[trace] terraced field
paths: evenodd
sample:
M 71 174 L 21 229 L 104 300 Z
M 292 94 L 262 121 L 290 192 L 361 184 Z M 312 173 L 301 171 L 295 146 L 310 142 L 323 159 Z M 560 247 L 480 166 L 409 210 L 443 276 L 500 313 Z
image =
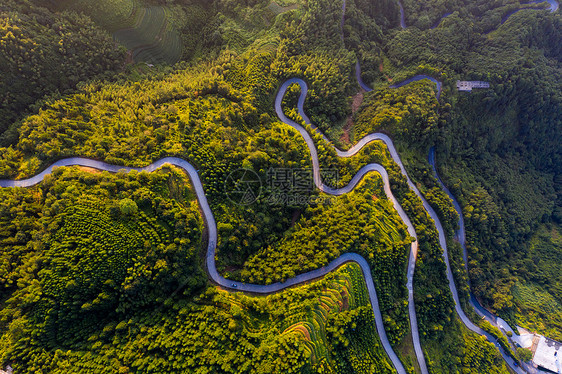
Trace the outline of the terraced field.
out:
M 300 334 L 305 343 L 306 350 L 310 355 L 312 363 L 316 365 L 327 364 L 331 366 L 329 354 L 327 348 L 328 344 L 326 334 L 326 323 L 331 313 L 339 312 L 343 310 L 352 310 L 360 306 L 368 305 L 368 300 L 365 287 L 362 280 L 361 268 L 354 263 L 343 266 L 339 271 L 330 286 L 321 293 L 316 306 L 307 314 L 300 313 L 292 316 L 282 323 L 289 326 L 284 329 L 283 333 L 291 333 Z
M 122 44 L 131 51 L 134 61 L 139 62 L 144 62 L 152 64 L 174 64 L 180 60 L 182 53 L 182 43 L 178 32 L 172 28 L 171 24 L 167 20 L 166 14 L 167 10 L 163 7 L 154 6 L 146 8 L 139 9 L 136 15 L 136 21 L 133 27 L 119 30 L 113 33 L 115 40 Z
M 83 13 L 89 16 L 98 23 L 111 32 L 122 28 L 131 26 L 135 15 L 141 9 L 135 0 L 63 0 L 57 2 L 57 8 L 66 10 L 70 10 Z
M 385 357 L 375 332 L 374 319 L 361 269 L 358 264 L 352 262 L 343 265 L 337 270 L 319 281 L 296 287 L 283 293 L 266 296 L 264 305 L 279 305 L 289 300 L 294 300 L 283 312 L 277 311 L 267 315 L 253 313 L 248 307 L 254 298 L 240 294 L 222 293 L 224 304 L 237 310 L 247 310 L 243 315 L 247 318 L 242 318 L 244 329 L 251 331 L 257 336 L 265 331 L 277 331 L 280 336 L 296 336 L 304 348 L 305 353 L 316 372 L 349 372 L 349 369 L 361 365 L 375 368 L 377 372 L 391 372 L 390 365 Z M 339 345 L 348 348 L 348 344 L 354 345 L 348 349 L 356 351 L 354 355 L 349 355 L 345 358 L 339 356 Z M 344 331 L 352 330 L 360 338 L 351 340 Z M 361 324 L 373 324 L 368 328 L 363 328 Z M 304 295 L 318 295 L 313 298 Z M 350 357 L 358 357 L 350 362 Z M 294 299 L 304 298 L 298 302 Z
M 512 290 L 515 301 L 517 305 L 517 319 L 521 326 L 532 331 L 538 331 L 554 339 L 558 340 L 562 339 L 562 333 L 560 329 L 556 328 L 562 325 L 562 306 L 551 294 L 547 292 L 539 285 L 531 282 L 525 283 L 517 282 L 514 286 Z M 544 324 L 543 320 L 550 320 L 548 325 Z
M 114 40 L 126 47 L 130 52 L 134 62 L 145 62 L 151 64 L 174 64 L 181 59 L 183 51 L 183 43 L 179 31 L 170 21 L 173 12 L 166 6 L 144 6 L 139 0 L 63 0 L 58 3 L 57 7 L 62 10 L 70 10 L 84 13 L 89 16 L 113 35 Z

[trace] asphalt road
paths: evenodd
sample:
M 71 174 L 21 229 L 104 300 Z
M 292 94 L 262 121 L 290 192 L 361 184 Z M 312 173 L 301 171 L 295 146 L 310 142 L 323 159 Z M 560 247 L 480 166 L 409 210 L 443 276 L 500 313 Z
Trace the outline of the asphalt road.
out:
M 267 285 L 248 284 L 225 279 L 217 271 L 215 261 L 215 252 L 217 240 L 217 232 L 215 220 L 206 198 L 202 184 L 195 168 L 188 162 L 180 158 L 168 157 L 159 160 L 145 167 L 125 167 L 80 157 L 72 157 L 55 162 L 38 175 L 25 180 L 0 180 L 0 187 L 28 187 L 38 184 L 56 167 L 78 165 L 113 172 L 134 170 L 151 172 L 166 164 L 172 164 L 185 170 L 191 178 L 209 233 L 206 261 L 209 275 L 214 282 L 227 289 L 262 294 L 278 292 L 286 288 L 321 277 L 347 262 L 356 262 L 361 268 L 364 275 L 376 323 L 377 329 L 382 345 L 398 373 L 406 373 L 405 369 L 390 345 L 385 330 L 369 265 L 363 257 L 354 253 L 346 253 L 322 268 L 298 275 L 285 281 Z M 288 87 L 292 84 L 299 84 L 301 91 L 298 102 L 298 110 L 303 119 L 330 144 L 329 140 L 312 124 L 304 111 L 304 104 L 307 94 L 307 85 L 302 79 L 294 78 L 283 83 L 276 97 L 275 104 L 276 113 L 283 122 L 297 130 L 307 143 L 312 158 L 314 183 L 323 192 L 333 195 L 341 195 L 352 191 L 359 182 L 367 173 L 376 172 L 383 178 L 385 192 L 406 225 L 409 233 L 415 240 L 412 244 L 408 263 L 407 282 L 410 322 L 414 347 L 419 366 L 423 374 L 428 373 L 420 342 L 413 293 L 413 280 L 418 249 L 417 235 L 409 218 L 391 192 L 386 170 L 379 164 L 368 164 L 360 169 L 347 186 L 339 189 L 334 189 L 322 183 L 316 146 L 306 129 L 285 116 L 281 107 L 282 100 Z M 447 268 L 447 276 L 450 289 L 454 299 L 456 312 L 463 323 L 471 330 L 486 337 L 498 346 L 497 340 L 470 321 L 461 308 L 450 266 L 444 232 L 437 215 L 410 179 L 397 152 L 391 139 L 386 134 L 374 133 L 363 138 L 349 150 L 343 151 L 334 147 L 339 157 L 351 157 L 372 141 L 381 141 L 385 143 L 394 161 L 398 164 L 412 191 L 419 196 L 426 210 L 435 223 Z M 446 193 L 450 195 L 461 218 L 459 231 L 457 235 L 464 249 L 464 224 L 459 204 L 438 178 Z M 441 83 L 433 78 L 425 75 L 418 75 L 391 87 L 399 87 L 421 79 L 429 79 L 437 85 L 437 99 L 441 92 Z M 491 320 L 496 319 L 475 300 L 471 294 L 471 302 L 477 313 Z M 518 373 L 524 373 L 504 351 L 499 348 L 509 366 Z M 371 90 L 361 79 L 359 63 L 355 69 L 358 82 L 365 91 Z M 430 162 L 434 168 L 434 155 L 430 154 Z M 466 249 L 463 254 L 466 264 Z
M 439 239 L 447 269 L 447 276 L 449 287 L 453 297 L 457 314 L 465 326 L 472 331 L 484 336 L 498 347 L 506 363 L 517 373 L 525 373 L 511 357 L 500 346 L 494 337 L 472 322 L 466 315 L 461 307 L 449 260 L 447 245 L 444 230 L 436 213 L 411 180 L 408 175 L 392 141 L 387 135 L 380 133 L 372 133 L 359 140 L 350 150 L 343 151 L 334 146 L 339 157 L 351 157 L 372 141 L 381 141 L 385 143 L 393 159 L 399 166 L 403 175 L 407 178 L 408 186 L 421 200 L 425 209 L 433 220 L 439 235 Z M 314 183 L 324 192 L 337 195 L 351 191 L 367 172 L 375 170 L 380 173 L 381 164 L 369 164 L 359 170 L 348 185 L 338 190 L 332 189 L 324 185 L 321 181 L 317 152 L 311 137 L 304 128 L 285 116 L 282 110 L 281 105 L 284 94 L 291 84 L 298 84 L 302 90 L 297 104 L 297 108 L 303 120 L 322 136 L 324 140 L 331 144 L 328 138 L 313 125 L 304 111 L 304 103 L 307 93 L 307 85 L 302 79 L 294 78 L 285 82 L 281 87 L 276 98 L 275 107 L 276 113 L 282 121 L 296 129 L 304 138 L 311 152 L 314 174 Z M 408 228 L 409 234 L 417 240 L 413 241 L 408 265 L 407 284 L 409 295 L 409 311 L 413 342 L 418 362 L 423 373 L 427 373 L 427 369 L 420 343 L 413 294 L 413 280 L 418 247 L 417 236 L 409 219 L 390 191 L 386 189 L 388 185 L 388 176 L 383 177 L 385 183 L 385 191 Z M 471 304 L 479 315 L 486 318 L 495 324 L 495 317 L 479 304 L 475 297 L 471 295 Z M 441 91 L 441 83 L 433 78 L 423 75 L 419 75 L 390 87 L 401 87 L 406 84 L 423 79 L 429 79 L 437 85 L 439 95 Z M 463 247 L 465 242 L 464 221 L 459 224 L 462 229 L 458 234 L 462 241 Z M 356 74 L 359 78 L 358 83 L 365 85 L 360 79 L 360 67 L 356 64 Z M 453 198 L 456 203 L 455 207 L 463 217 L 458 202 Z M 447 188 L 445 192 L 452 196 Z M 434 157 L 429 161 L 434 163 Z M 466 259 L 466 250 L 463 255 Z
M 310 135 L 305 128 L 285 116 L 281 107 L 283 96 L 290 85 L 299 84 L 301 91 L 297 105 L 299 113 L 306 123 L 310 125 L 330 144 L 329 140 L 312 124 L 304 111 L 304 103 L 308 89 L 306 84 L 302 79 L 292 78 L 283 83 L 276 97 L 275 108 L 278 117 L 285 123 L 296 129 L 303 137 L 310 151 L 313 165 L 313 176 L 315 185 L 323 192 L 334 195 L 339 195 L 350 192 L 368 172 L 375 171 L 379 173 L 383 179 L 385 192 L 407 227 L 409 235 L 416 240 L 412 243 L 408 264 L 407 281 L 410 323 L 414 348 L 419 366 L 423 374 L 428 372 L 420 342 L 413 293 L 413 281 L 418 248 L 417 237 L 414 227 L 406 214 L 390 190 L 388 176 L 385 169 L 379 164 L 368 164 L 360 169 L 347 186 L 339 189 L 330 188 L 322 183 L 316 147 Z M 387 146 L 394 160 L 400 167 L 403 173 L 408 179 L 408 183 L 413 186 L 408 177 L 391 139 L 383 133 L 369 134 L 348 151 L 342 151 L 334 147 L 339 157 L 350 157 L 360 151 L 364 146 L 373 141 L 378 140 L 383 141 Z M 386 334 L 383 329 L 378 331 L 387 354 L 391 357 L 395 355 L 389 343 L 385 344 Z M 380 319 L 382 324 L 382 317 L 379 310 L 372 306 L 376 319 Z M 398 362 L 392 361 L 398 368 Z
M 496 345 L 500 351 L 504 359 L 511 369 L 518 373 L 526 373 L 523 369 L 517 365 L 515 361 L 500 347 L 498 341 L 492 336 L 479 327 L 472 323 L 461 308 L 456 288 L 454 284 L 453 278 L 448 258 L 446 243 L 444 238 L 443 229 L 439 223 L 438 227 L 440 243 L 444 251 L 444 255 L 446 259 L 447 271 L 448 278 L 451 291 L 455 300 L 457 313 L 465 325 L 471 330 L 479 334 L 486 336 L 488 340 Z M 441 187 L 448 196 L 452 199 L 454 207 L 459 216 L 459 228 L 456 233 L 456 237 L 460 244 L 463 250 L 463 257 L 466 269 L 468 260 L 466 247 L 464 219 L 460 205 L 456 199 L 442 181 L 437 172 L 435 165 L 435 155 L 434 148 L 431 148 L 428 159 L 429 163 L 432 167 L 434 175 L 438 181 Z M 484 318 L 493 325 L 497 327 L 497 317 L 484 308 L 478 301 L 474 295 L 470 291 L 470 303 L 478 315 Z M 429 215 L 437 215 L 430 206 L 431 211 Z
M 143 168 L 118 166 L 95 160 L 79 157 L 71 157 L 56 162 L 39 174 L 31 178 L 23 180 L 0 180 L 0 187 L 31 187 L 41 182 L 56 167 L 78 165 L 113 172 L 145 171 L 150 172 L 154 171 L 166 164 L 170 164 L 184 169 L 189 175 L 208 229 L 209 239 L 207 250 L 206 261 L 209 275 L 214 282 L 227 289 L 261 294 L 267 294 L 277 292 L 289 287 L 321 277 L 347 262 L 355 262 L 361 267 L 367 287 L 372 308 L 375 314 L 376 325 L 382 344 L 398 373 L 406 373 L 402 364 L 391 347 L 386 334 L 369 265 L 363 257 L 354 253 L 346 253 L 324 267 L 297 276 L 282 282 L 266 285 L 249 284 L 225 279 L 218 273 L 215 263 L 215 252 L 217 240 L 217 232 L 216 223 L 208 202 L 198 173 L 190 163 L 182 159 L 174 157 L 163 158 Z M 390 191 L 387 174 L 382 166 L 374 164 L 361 169 L 363 174 L 372 171 L 380 172 L 385 184 L 385 190 L 393 202 L 396 201 Z M 338 196 L 352 190 L 362 177 L 357 177 L 343 190 L 329 190 Z
M 185 160 L 175 157 L 169 157 L 161 159 L 145 167 L 124 167 L 82 157 L 72 157 L 55 162 L 39 174 L 31 178 L 23 180 L 0 180 L 0 187 L 30 187 L 39 183 L 56 167 L 79 165 L 112 172 L 124 171 L 128 172 L 133 170 L 151 172 L 166 164 L 174 165 L 185 170 L 190 177 L 205 220 L 208 228 L 209 241 L 207 249 L 206 262 L 209 275 L 214 282 L 227 289 L 262 294 L 278 292 L 286 288 L 321 277 L 347 262 L 352 261 L 358 263 L 363 272 L 376 322 L 377 329 L 382 345 L 398 373 L 406 373 L 405 369 L 392 348 L 386 334 L 376 292 L 368 263 L 360 255 L 353 253 L 344 254 L 324 267 L 297 276 L 288 280 L 268 285 L 250 284 L 228 280 L 221 276 L 216 269 L 215 254 L 217 239 L 217 232 L 216 223 L 205 194 L 199 175 L 193 166 Z M 303 106 L 307 91 L 307 87 L 304 81 L 297 79 L 292 79 L 283 84 L 276 98 L 276 110 L 282 121 L 295 128 L 304 138 L 309 148 L 313 165 L 313 176 L 316 186 L 325 193 L 336 195 L 341 195 L 352 191 L 362 178 L 369 172 L 378 172 L 383 179 L 385 192 L 406 224 L 410 235 L 416 239 L 416 233 L 409 219 L 391 192 L 386 170 L 380 164 L 369 164 L 360 169 L 348 185 L 340 189 L 333 189 L 323 184 L 321 180 L 317 150 L 309 133 L 301 126 L 285 117 L 281 109 L 281 101 L 289 85 L 293 83 L 299 84 L 302 88 L 299 100 L 299 109 L 304 118 L 309 122 L 308 118 L 304 113 Z M 413 300 L 413 277 L 417 252 L 417 239 L 412 245 L 408 266 L 409 313 L 415 349 L 423 372 L 427 372 L 426 366 L 418 335 L 417 322 Z M 387 144 L 392 155 L 398 162 L 402 170 L 404 169 L 391 140 L 384 134 L 373 134 L 363 145 L 359 145 L 347 152 L 337 151 L 343 157 L 349 157 L 356 153 L 367 143 L 374 140 L 382 140 Z
M 402 374 L 406 372 L 402 364 L 393 350 L 386 334 L 370 269 L 365 259 L 354 253 L 344 254 L 324 267 L 297 276 L 288 280 L 268 285 L 250 284 L 228 280 L 221 276 L 216 269 L 215 254 L 217 239 L 217 231 L 215 219 L 210 208 L 198 173 L 190 163 L 180 158 L 172 157 L 163 158 L 145 167 L 124 167 L 86 158 L 72 157 L 55 162 L 38 175 L 25 180 L 0 180 L 0 187 L 30 187 L 39 183 L 56 167 L 78 165 L 114 172 L 123 171 L 127 172 L 132 170 L 152 172 L 165 164 L 172 164 L 185 170 L 190 177 L 208 228 L 209 239 L 206 258 L 207 269 L 212 280 L 226 289 L 262 294 L 278 292 L 286 288 L 321 277 L 347 262 L 353 261 L 359 264 L 364 275 L 376 323 L 377 329 L 382 345 L 397 371 Z M 418 248 L 417 235 L 409 218 L 391 192 L 386 170 L 379 164 L 369 164 L 361 168 L 346 187 L 334 189 L 322 183 L 316 147 L 311 136 L 305 128 L 286 117 L 283 113 L 281 103 L 287 89 L 293 82 L 302 88 L 298 103 L 298 109 L 305 122 L 311 123 L 304 111 L 304 103 L 307 93 L 307 84 L 299 79 L 290 79 L 282 85 L 276 97 L 275 108 L 280 119 L 297 130 L 303 137 L 309 148 L 313 166 L 313 177 L 315 185 L 323 192 L 337 196 L 350 192 L 368 172 L 378 172 L 383 179 L 385 193 L 408 228 L 408 234 L 416 239 L 412 244 L 408 263 L 407 282 L 410 322 L 415 351 L 422 373 L 428 373 L 420 342 L 413 293 L 413 279 Z M 420 193 L 408 176 L 391 139 L 383 134 L 369 134 L 348 151 L 336 150 L 340 157 L 351 157 L 369 143 L 376 140 L 383 141 L 387 146 L 392 157 L 406 177 L 410 188 L 421 197 Z M 435 213 L 423 199 L 424 205 L 432 217 L 436 217 Z M 442 229 L 437 219 L 436 224 L 442 238 Z M 457 295 L 451 275 L 452 293 Z M 470 323 L 463 312 L 461 319 L 465 318 Z M 454 298 L 458 306 L 458 295 Z M 472 325 L 473 330 L 480 328 Z

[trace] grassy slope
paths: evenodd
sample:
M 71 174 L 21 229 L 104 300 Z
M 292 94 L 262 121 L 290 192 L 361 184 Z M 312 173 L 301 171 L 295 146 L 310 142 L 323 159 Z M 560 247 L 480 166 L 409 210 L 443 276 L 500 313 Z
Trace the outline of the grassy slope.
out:
M 560 226 L 554 225 L 542 225 L 537 231 L 530 241 L 529 256 L 532 261 L 529 265 L 529 272 L 526 276 L 527 280 L 522 280 L 516 283 L 513 289 L 514 302 L 517 308 L 516 317 L 521 326 L 530 330 L 535 331 L 557 340 L 562 340 L 562 311 L 561 292 L 562 281 L 561 277 L 562 271 L 561 265 L 562 261 L 562 244 Z

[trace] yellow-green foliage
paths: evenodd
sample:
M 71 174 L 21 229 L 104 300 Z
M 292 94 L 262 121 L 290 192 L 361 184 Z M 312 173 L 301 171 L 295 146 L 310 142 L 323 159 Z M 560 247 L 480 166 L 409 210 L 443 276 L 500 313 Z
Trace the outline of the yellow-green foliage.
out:
M 52 12 L 27 0 L 3 0 L 0 5 L 0 77 L 0 135 L 18 119 L 30 112 L 29 106 L 55 92 L 64 93 L 75 88 L 78 82 L 93 78 L 122 68 L 124 61 L 124 49 L 116 46 L 110 35 L 98 28 L 92 20 L 82 14 L 71 12 Z
M 110 163 L 125 164 L 124 159 L 136 154 L 146 161 L 152 159 L 145 156 L 152 154 L 156 159 L 162 153 L 172 154 L 182 152 L 181 140 L 182 130 L 191 131 L 196 121 L 202 126 L 227 127 L 235 121 L 242 122 L 245 116 L 256 110 L 251 107 L 238 104 L 242 97 L 240 93 L 228 87 L 218 75 L 210 75 L 205 67 L 196 71 L 182 71 L 162 79 L 145 78 L 138 82 L 119 83 L 100 86 L 96 83 L 84 86 L 81 92 L 64 100 L 57 101 L 45 107 L 39 116 L 28 117 L 22 126 L 22 145 L 25 151 L 36 151 L 40 158 L 77 154 L 98 158 L 103 157 Z M 9 149 L 0 148 L 0 154 L 5 151 L 15 156 Z M 9 171 L 0 167 L 3 172 Z M 56 119 L 62 115 L 64 119 Z
M 343 310 L 354 309 L 360 306 L 368 305 L 364 299 L 357 302 L 355 298 L 354 287 L 350 274 L 358 272 L 361 277 L 361 269 L 355 264 L 350 264 L 345 266 L 332 278 L 328 288 L 324 289 L 320 294 L 318 299 L 319 303 L 310 308 L 300 315 L 296 314 L 283 322 L 285 324 L 295 320 L 300 320 L 285 329 L 283 333 L 294 333 L 302 335 L 306 349 L 310 356 L 313 365 L 330 365 L 331 358 L 328 350 L 326 338 L 326 322 L 329 315 Z M 364 286 L 356 291 L 365 293 Z
M 486 320 L 482 318 L 479 322 L 479 326 L 487 332 L 489 333 L 497 339 L 499 343 L 510 356 L 516 360 L 518 359 L 510 344 L 507 338 L 499 329 L 492 325 Z
M 1 332 L 9 343 L 0 360 L 4 361 L 11 357 L 18 358 L 23 366 L 30 364 L 23 357 L 34 351 L 34 346 L 53 347 L 69 347 L 73 344 L 83 344 L 92 333 L 120 318 L 134 314 L 138 310 L 159 305 L 180 287 L 186 295 L 201 289 L 207 280 L 196 259 L 201 239 L 202 221 L 184 173 L 165 167 L 153 173 L 92 173 L 73 168 L 57 168 L 40 186 L 20 189 L 0 189 L 0 256 L 5 260 L 1 265 L 0 296 L 5 302 L 0 313 Z M 14 326 L 24 326 L 16 332 Z
M 225 55 L 222 59 L 228 59 L 228 63 L 223 64 L 220 70 L 225 76 L 225 80 L 232 84 L 232 86 L 238 90 L 249 93 L 251 97 L 255 97 L 257 101 L 255 105 L 264 112 L 271 112 L 272 108 L 271 103 L 271 94 L 275 91 L 278 81 L 271 75 L 271 65 L 275 58 L 277 53 L 277 47 L 276 43 L 267 43 L 262 45 L 256 50 L 252 50 L 244 55 L 241 59 L 236 59 L 235 55 Z
M 518 270 L 523 275 L 523 279 L 515 283 L 511 291 L 518 324 L 532 331 L 536 331 L 557 340 L 562 340 L 562 290 L 560 286 L 562 281 L 562 238 L 560 226 L 554 223 L 542 224 L 530 241 L 528 253 L 530 259 L 523 262 L 524 266 Z
M 353 295 L 353 300 L 348 299 L 349 310 L 343 310 L 338 313 L 329 314 L 326 323 L 326 337 L 329 349 L 333 356 L 331 361 L 333 372 L 343 374 L 352 372 L 359 373 L 395 373 L 385 355 L 381 356 L 380 343 L 376 333 L 374 317 L 370 304 L 361 268 L 354 264 L 343 268 L 348 275 L 352 286 L 348 295 L 350 299 Z M 346 300 L 344 295 L 342 301 Z
M 481 373 L 509 373 L 502 358 L 492 343 L 488 342 L 486 338 L 482 336 L 478 336 L 470 332 L 468 332 L 463 328 L 464 332 L 463 336 L 464 340 L 464 351 L 457 356 L 461 357 L 463 368 L 463 373 L 472 373 L 476 374 Z
M 533 352 L 529 349 L 518 347 L 517 350 L 517 354 L 520 359 L 524 362 L 528 362 L 532 360 L 533 356 Z
M 214 2 L 216 12 L 205 23 L 205 33 L 203 36 L 205 39 L 206 47 L 211 49 L 216 48 L 223 49 L 225 47 L 238 53 L 242 53 L 250 46 L 278 36 L 278 19 L 282 17 L 275 12 L 275 7 L 268 7 L 269 0 L 218 0 Z M 207 2 L 201 1 L 202 5 Z
M 427 340 L 422 342 L 430 371 L 436 373 L 453 373 L 476 374 L 486 373 L 493 374 L 508 374 L 509 372 L 502 357 L 495 346 L 484 337 L 469 331 L 459 320 L 455 318 L 448 327 L 448 334 L 443 337 L 443 341 Z
M 87 373 L 137 372 L 144 373 L 198 372 L 203 373 L 309 373 L 321 371 L 348 373 L 352 361 L 357 373 L 371 373 L 375 367 L 377 373 L 392 373 L 391 366 L 376 336 L 373 319 L 360 269 L 356 264 L 347 264 L 320 280 L 267 296 L 248 296 L 238 293 L 234 294 L 210 286 L 200 297 L 190 300 L 181 295 L 168 307 L 158 309 L 158 318 L 154 318 L 154 312 L 139 310 L 134 316 L 99 327 L 98 331 L 90 334 L 88 341 L 71 349 L 34 351 L 35 361 L 25 366 L 19 361 L 15 368 L 24 371 L 32 367 L 52 373 L 82 372 Z M 24 319 L 12 324 L 10 334 L 27 327 Z M 10 339 L 1 339 L 2 354 L 11 351 Z M 365 370 L 359 369 L 362 361 Z
M 283 79 L 297 77 L 306 81 L 308 85 L 308 94 L 304 106 L 305 111 L 314 125 L 324 130 L 329 129 L 335 122 L 340 120 L 349 114 L 348 95 L 353 91 L 352 69 L 354 58 L 353 54 L 343 49 L 338 49 L 337 45 L 329 51 L 318 50 L 308 51 L 300 39 L 290 40 L 282 39 L 279 45 L 277 58 L 272 65 L 272 72 L 278 77 Z
M 290 10 L 295 9 L 299 6 L 296 0 L 290 1 L 285 0 L 277 1 L 273 0 L 268 4 L 267 8 L 275 14 L 277 15 L 286 12 Z
M 389 88 L 369 94 L 361 111 L 358 113 L 353 131 L 353 137 L 356 142 L 366 135 L 373 132 L 387 131 L 408 141 L 421 144 L 430 144 L 436 134 L 438 117 L 437 112 L 438 101 L 435 97 L 434 84 L 427 81 L 419 81 L 400 88 L 393 89 Z
M 353 252 L 361 254 L 370 263 L 375 286 L 378 292 L 380 306 L 386 319 L 386 326 L 392 341 L 398 341 L 404 335 L 407 329 L 406 308 L 405 275 L 403 270 L 406 264 L 410 240 L 406 228 L 382 189 L 382 180 L 376 173 L 366 177 L 362 183 L 352 192 L 324 203 L 312 204 L 293 228 L 275 245 L 265 247 L 249 258 L 240 272 L 232 275 L 252 283 L 269 283 L 286 280 L 298 274 L 324 266 L 344 253 Z
M 59 8 L 83 12 L 113 34 L 115 40 L 127 48 L 135 61 L 140 61 L 155 64 L 159 63 L 174 64 L 182 57 L 182 39 L 179 32 L 185 25 L 186 20 L 178 22 L 180 17 L 191 13 L 189 8 L 184 9 L 178 6 L 144 6 L 140 0 L 67 0 L 59 4 Z
M 60 2 L 59 7 L 66 9 L 85 13 L 110 30 L 115 30 L 127 26 L 130 22 L 138 5 L 136 3 L 137 0 L 67 0 Z
M 169 21 L 169 10 L 164 7 L 156 7 L 152 6 L 139 10 L 138 20 L 135 25 L 130 28 L 124 28 L 114 32 L 115 39 L 131 51 L 134 61 L 141 61 L 154 64 L 161 63 L 173 64 L 179 61 L 182 55 L 182 42 L 178 32 Z
M 400 263 L 406 259 L 406 248 L 410 240 L 405 227 L 382 189 L 382 179 L 376 174 L 366 177 L 359 187 L 351 193 L 330 200 L 326 203 L 309 207 L 304 219 L 300 220 L 281 242 L 273 246 L 265 248 L 247 261 L 244 269 L 240 274 L 243 279 L 253 283 L 269 283 L 286 280 L 296 274 L 312 270 L 325 265 L 346 252 L 357 252 L 365 256 L 371 263 L 375 264 L 378 274 L 378 268 L 385 269 L 382 273 L 391 272 L 400 279 L 402 267 Z
M 550 294 L 537 284 L 517 282 L 512 289 L 512 293 L 514 298 L 514 302 L 518 309 L 517 314 L 517 320 L 522 327 L 543 333 L 547 333 L 550 338 L 561 340 L 562 334 L 560 330 L 555 328 L 551 328 L 551 326 L 562 326 L 562 305 Z
M 356 154 L 352 157 L 343 158 L 338 156 L 334 147 L 326 142 L 323 136 L 311 126 L 306 124 L 303 119 L 299 114 L 296 106 L 300 91 L 300 87 L 296 84 L 289 85 L 289 87 L 282 103 L 282 107 L 286 116 L 306 128 L 313 140 L 317 149 L 323 181 L 323 183 L 333 188 L 340 188 L 346 186 L 363 166 L 370 163 L 378 163 L 384 166 L 388 173 L 394 193 L 396 194 L 398 185 L 401 185 L 402 193 L 408 190 L 405 177 L 403 176 L 399 167 L 392 158 L 385 144 L 381 141 L 370 142 Z M 314 127 L 318 124 L 312 119 Z

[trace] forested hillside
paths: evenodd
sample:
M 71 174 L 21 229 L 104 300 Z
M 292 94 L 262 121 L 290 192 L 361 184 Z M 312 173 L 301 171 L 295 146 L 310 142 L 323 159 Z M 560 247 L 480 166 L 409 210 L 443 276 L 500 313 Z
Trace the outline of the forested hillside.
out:
M 90 18 L 71 12 L 55 13 L 28 0 L 5 0 L 0 5 L 0 91 L 0 134 L 7 130 L 10 125 L 30 110 L 29 106 L 46 96 L 59 96 L 75 88 L 79 82 L 99 76 L 111 71 L 115 71 L 123 66 L 125 51 L 114 44 L 109 34 L 98 28 Z
M 420 373 L 408 308 L 407 267 L 412 241 L 378 174 L 368 174 L 353 191 L 335 198 L 314 187 L 312 155 L 301 133 L 279 120 L 274 105 L 279 86 L 289 78 L 302 78 L 309 86 L 304 107 L 312 125 L 298 114 L 299 85 L 291 85 L 282 101 L 282 113 L 305 128 L 315 146 L 324 183 L 332 188 L 344 188 L 365 165 L 375 162 L 386 168 L 392 193 L 414 226 L 419 246 L 412 283 L 417 326 L 425 361 L 431 373 L 506 373 L 507 367 L 495 345 L 466 328 L 455 311 L 438 230 L 383 141 L 372 142 L 352 157 L 342 158 L 329 142 L 347 150 L 367 135 L 379 131 L 391 136 L 409 175 L 439 216 L 449 243 L 449 257 L 462 306 L 476 324 L 483 324 L 468 303 L 469 287 L 484 306 L 507 321 L 562 340 L 562 281 L 560 274 L 562 219 L 562 60 L 560 11 L 549 12 L 544 4 L 523 4 L 509 0 L 490 2 L 403 1 L 406 28 L 401 28 L 398 2 L 382 0 L 172 0 L 66 1 L 6 0 L 0 8 L 0 179 L 26 179 L 58 160 L 76 155 L 123 166 L 145 166 L 168 155 L 184 159 L 196 168 L 217 226 L 216 268 L 228 281 L 270 285 L 322 267 L 345 253 L 358 253 L 368 261 L 389 343 L 409 373 Z M 211 283 L 205 258 L 211 232 L 188 176 L 181 170 L 167 165 L 156 172 L 109 173 L 87 168 L 58 168 L 42 182 L 30 188 L 0 188 L 0 365 L 11 365 L 15 372 L 143 372 L 280 372 L 395 373 L 377 330 L 361 267 L 350 262 L 323 277 L 267 296 L 251 295 Z M 434 146 L 440 175 L 460 202 L 467 227 L 468 273 L 464 267 L 460 245 L 452 240 L 459 216 L 427 166 L 427 153 Z M 244 169 L 260 182 L 255 199 L 237 201 L 231 179 Z M 468 93 L 456 92 L 455 80 L 488 80 L 492 88 Z M 442 92 L 427 79 L 396 87 L 394 83 L 421 73 L 442 81 Z M 373 91 L 360 89 L 355 72 Z M 315 128 L 328 135 L 328 143 Z
M 208 284 L 198 256 L 203 228 L 197 205 L 185 175 L 177 170 L 165 168 L 156 173 L 98 174 L 89 170 L 59 169 L 39 187 L 29 189 L 1 190 L 2 256 L 5 260 L 3 268 L 1 325 L 4 332 L 0 344 L 1 360 L 11 362 L 16 372 L 45 371 L 62 374 L 69 371 L 106 372 L 182 372 L 195 370 L 203 372 L 251 372 L 286 371 L 311 372 L 329 368 L 343 373 L 354 369 L 366 372 L 392 372 L 377 339 L 360 268 L 355 265 L 347 265 L 321 281 L 276 295 L 259 298 L 227 293 Z
M 560 41 L 562 37 L 559 14 L 538 10 L 527 10 L 515 13 L 505 20 L 501 17 L 518 5 L 506 4 L 492 11 L 448 3 L 440 12 L 454 11 L 434 29 L 411 22 L 423 31 L 409 27 L 386 41 L 388 75 L 400 74 L 397 69 L 428 74 L 443 79 L 445 84 L 438 115 L 424 114 L 433 104 L 419 104 L 411 94 L 415 84 L 402 88 L 406 94 L 386 89 L 377 91 L 354 117 L 356 123 L 351 133 L 356 141 L 368 132 L 384 130 L 395 135 L 404 148 L 408 147 L 417 176 L 429 189 L 434 183 L 423 161 L 431 144 L 437 145 L 438 168 L 446 183 L 461 202 L 467 225 L 470 278 L 474 293 L 492 310 L 499 313 L 512 324 L 532 324 L 548 335 L 559 337 L 559 311 L 539 315 L 522 313 L 533 300 L 522 298 L 519 284 L 529 282 L 547 295 L 543 302 L 550 298 L 558 306 L 558 276 L 544 277 L 543 272 L 551 274 L 548 266 L 536 266 L 541 259 L 532 254 L 533 240 L 537 231 L 558 232 L 560 223 L 560 177 L 562 129 L 562 89 Z M 454 79 L 470 79 L 491 81 L 492 89 L 452 96 Z M 419 14 L 430 14 L 435 11 L 432 4 L 417 3 Z M 371 73 L 364 71 L 364 79 Z M 412 117 L 416 112 L 420 118 Z

